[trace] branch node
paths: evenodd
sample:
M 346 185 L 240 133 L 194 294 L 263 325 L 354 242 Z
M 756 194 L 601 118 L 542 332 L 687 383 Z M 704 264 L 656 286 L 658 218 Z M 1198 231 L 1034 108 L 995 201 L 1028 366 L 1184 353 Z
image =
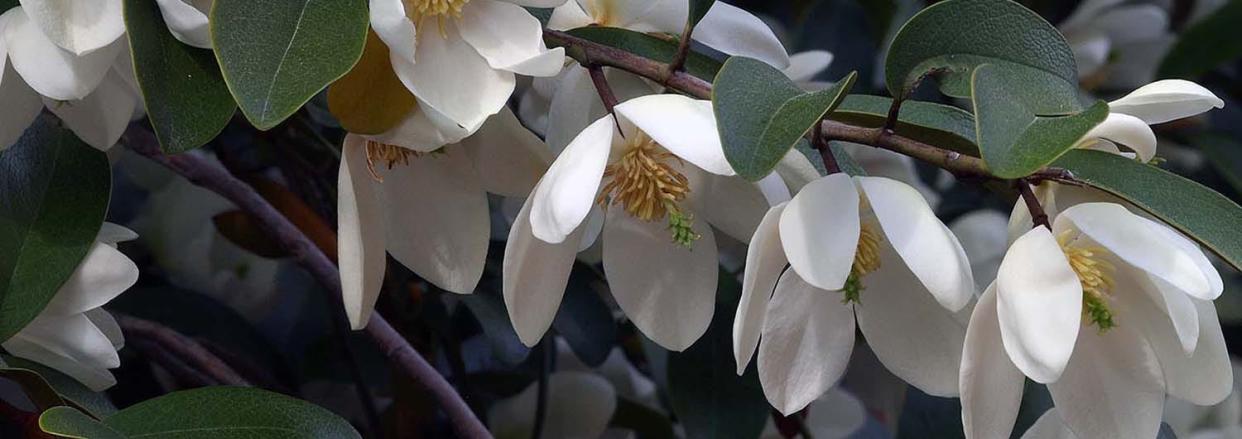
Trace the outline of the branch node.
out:
M 1048 216 L 1033 191 L 1031 185 L 1027 179 L 1015 180 L 1015 184 L 1031 215 L 1034 228 L 1035 227 L 1043 226 L 1050 230 L 1051 228 Z

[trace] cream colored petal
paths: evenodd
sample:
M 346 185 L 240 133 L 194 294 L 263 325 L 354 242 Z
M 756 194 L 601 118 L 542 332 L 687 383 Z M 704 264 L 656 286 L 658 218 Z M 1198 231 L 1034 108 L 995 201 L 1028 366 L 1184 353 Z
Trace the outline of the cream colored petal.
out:
M 593 205 L 611 152 L 623 140 L 616 135 L 615 120 L 612 116 L 605 116 L 587 127 L 565 149 L 548 169 L 538 188 L 532 195 L 531 222 L 533 235 L 548 243 L 559 243 L 585 220 Z
M 338 256 L 344 306 L 353 329 L 358 330 L 366 326 L 381 288 L 386 267 L 384 216 L 375 182 L 367 166 L 366 141 L 359 136 L 348 135 L 342 148 L 342 159 L 338 177 Z
M 1001 264 L 996 282 L 998 318 L 1005 349 L 1012 361 L 1027 376 L 1040 383 L 1055 382 L 1064 370 L 1075 345 L 1082 319 L 1082 285 L 1051 232 L 1046 227 L 1037 227 L 1014 242 Z
M 731 176 L 736 174 L 726 158 L 716 126 L 716 121 L 710 101 L 694 99 L 682 95 L 660 94 L 639 97 L 625 101 L 615 107 L 615 113 L 625 121 L 631 122 L 640 130 L 648 135 L 656 142 L 677 156 L 702 169 L 718 175 Z
M 212 44 L 207 14 L 210 10 L 201 10 L 187 0 L 156 0 L 159 5 L 162 16 L 169 30 L 179 41 L 198 48 L 211 49 Z
M 1110 113 L 1105 121 L 1088 131 L 1080 142 L 1088 142 L 1092 139 L 1105 139 L 1125 146 L 1136 153 L 1141 161 L 1148 162 L 1156 155 L 1157 142 L 1154 133 L 1142 119 L 1119 113 Z
M 1110 111 L 1134 116 L 1149 124 L 1157 124 L 1192 116 L 1209 111 L 1214 108 L 1224 108 L 1224 102 L 1210 91 L 1196 83 L 1184 80 L 1171 79 L 1154 82 L 1139 88 L 1119 99 L 1109 102 Z
M 5 14 L 9 19 L 3 35 L 8 47 L 10 63 L 31 87 L 45 97 L 57 100 L 75 100 L 84 98 L 99 85 L 113 64 L 115 58 L 125 43 L 119 40 L 90 53 L 79 56 L 60 48 L 47 38 L 21 8 L 14 8 Z
M 554 158 L 546 144 L 522 125 L 512 111 L 506 108 L 488 120 L 478 132 L 460 143 L 472 157 L 483 186 L 488 192 L 511 197 L 525 197 L 529 195 Z
M 785 203 L 771 208 L 763 217 L 748 247 L 743 277 L 741 298 L 734 318 L 733 331 L 733 346 L 738 375 L 742 375 L 755 351 L 764 323 L 765 314 L 771 294 L 787 264 L 787 260 L 780 241 L 779 220 L 785 208 Z
M 509 2 L 493 0 L 475 0 L 465 5 L 458 23 L 462 38 L 484 57 L 491 67 L 523 75 L 544 77 L 553 76 L 560 72 L 565 61 L 564 48 L 548 49 L 544 43 L 540 22 L 522 7 Z
M 508 315 L 521 341 L 529 347 L 537 344 L 554 320 L 566 287 L 578 248 L 577 244 L 586 225 L 581 225 L 561 243 L 549 244 L 535 237 L 532 233 L 529 219 L 532 199 L 527 199 L 510 230 L 505 249 L 502 278 L 502 290 Z
M 139 276 L 139 269 L 128 257 L 110 245 L 96 242 L 91 248 L 84 259 L 48 304 L 43 312 L 63 316 L 81 313 L 100 307 L 118 296 L 136 283 Z
M 125 31 L 121 0 L 93 0 L 89 1 L 71 0 L 21 0 L 21 6 L 47 38 L 61 48 L 79 56 L 94 52 L 117 41 Z
M 790 201 L 781 217 L 780 226 L 781 241 L 791 265 L 809 284 L 825 290 L 840 290 L 844 285 L 854 260 L 860 232 L 859 205 L 859 194 L 850 176 L 839 173 L 824 177 L 807 185 Z
M 495 69 L 472 47 L 461 38 L 454 21 L 445 21 L 443 32 L 419 32 L 417 45 L 418 59 L 408 70 L 395 64 L 397 75 L 422 104 L 428 105 L 463 127 L 473 127 L 481 125 L 486 118 L 500 111 L 515 89 L 515 78 L 512 72 Z
M 128 84 L 115 73 L 109 73 L 94 91 L 81 100 L 60 102 L 44 98 L 44 106 L 58 116 L 77 137 L 97 149 L 106 151 L 115 145 L 129 125 L 132 114 L 139 98 L 131 90 Z
M 962 421 L 966 437 L 979 438 L 1008 437 L 1014 427 L 1021 401 L 1025 380 L 1021 371 L 1014 366 L 1005 353 L 997 315 L 995 286 L 991 285 L 985 291 L 974 308 L 966 334 L 960 374 Z

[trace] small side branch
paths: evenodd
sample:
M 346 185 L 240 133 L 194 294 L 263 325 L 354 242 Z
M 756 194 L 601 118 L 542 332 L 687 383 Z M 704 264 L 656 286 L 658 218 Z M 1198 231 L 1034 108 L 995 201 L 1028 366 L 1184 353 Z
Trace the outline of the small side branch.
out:
M 681 71 L 689 55 L 694 27 L 688 22 L 680 38 L 677 50 L 674 56 L 667 67 L 665 76 L 662 82 L 666 86 L 675 73 Z
M 609 114 L 614 114 L 614 107 L 618 104 L 618 100 L 615 95 L 600 65 L 588 65 L 586 67 L 592 80 L 592 82 L 605 108 Z
M 1014 182 L 1021 197 L 1024 201 L 1031 215 L 1034 228 L 1035 227 L 1043 226 L 1051 230 L 1051 228 L 1048 216 L 1034 193 L 1029 182 L 1024 179 L 1020 179 Z

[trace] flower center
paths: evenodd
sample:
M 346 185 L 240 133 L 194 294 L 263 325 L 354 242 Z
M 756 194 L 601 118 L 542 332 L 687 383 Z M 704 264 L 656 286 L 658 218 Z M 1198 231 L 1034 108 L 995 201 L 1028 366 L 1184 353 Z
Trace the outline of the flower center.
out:
M 1078 277 L 1083 291 L 1083 310 L 1089 322 L 1098 326 L 1101 332 L 1116 326 L 1109 304 L 1109 297 L 1114 286 L 1113 275 L 1115 267 L 1104 259 L 1107 250 L 1100 247 L 1073 246 L 1071 232 L 1067 230 L 1056 237 L 1071 267 Z
M 639 133 L 629 138 L 626 149 L 619 160 L 607 166 L 604 176 L 610 179 L 596 201 L 604 206 L 611 198 L 611 204 L 621 204 L 629 214 L 644 221 L 653 221 L 667 216 L 670 229 L 676 242 L 688 246 L 700 236 L 692 231 L 693 216 L 684 214 L 679 206 L 690 191 L 688 178 L 674 167 L 673 162 L 680 164 L 680 160 L 643 133 Z
M 409 165 L 409 157 L 417 157 L 420 153 L 399 146 L 391 145 L 373 141 L 368 141 L 366 145 L 367 165 L 372 177 L 379 182 L 383 182 L 383 177 L 376 171 L 376 162 L 383 162 L 388 169 L 392 169 L 396 164 Z
M 462 14 L 462 9 L 470 0 L 403 0 L 405 7 L 407 17 L 415 24 L 417 31 L 423 30 L 423 18 L 430 18 L 437 20 L 439 29 L 442 36 L 446 35 L 445 26 L 445 22 L 447 18 L 460 18 Z
M 864 287 L 861 281 L 864 276 L 878 270 L 881 266 L 879 251 L 880 245 L 883 241 L 880 234 L 873 225 L 865 223 L 860 226 L 860 233 L 855 256 L 850 272 L 843 290 L 843 303 L 860 303 L 860 295 Z

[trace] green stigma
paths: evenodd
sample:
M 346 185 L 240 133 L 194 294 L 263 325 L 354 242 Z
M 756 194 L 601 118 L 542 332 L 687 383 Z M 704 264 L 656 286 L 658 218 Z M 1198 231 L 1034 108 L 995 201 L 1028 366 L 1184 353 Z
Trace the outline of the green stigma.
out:
M 701 238 L 701 235 L 693 231 L 693 226 L 694 220 L 693 215 L 686 215 L 674 208 L 668 210 L 668 228 L 671 232 L 673 241 L 689 249 L 694 242 Z
M 1089 323 L 1097 326 L 1101 334 L 1116 326 L 1113 315 L 1106 300 L 1102 297 L 1091 294 L 1084 294 L 1083 299 L 1084 311 Z
M 860 304 L 861 293 L 865 288 L 862 284 L 860 276 L 852 273 L 848 277 L 842 289 L 843 296 L 842 301 L 843 304 L 850 304 L 848 303 Z

